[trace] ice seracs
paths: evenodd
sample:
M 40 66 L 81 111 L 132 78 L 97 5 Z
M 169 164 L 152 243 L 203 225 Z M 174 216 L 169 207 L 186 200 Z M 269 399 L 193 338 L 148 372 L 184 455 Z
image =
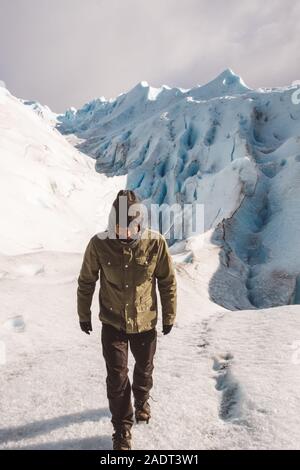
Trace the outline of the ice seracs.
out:
M 292 99 L 295 87 L 252 90 L 241 78 L 228 68 L 209 83 L 185 91 L 178 88 L 152 88 L 144 81 L 112 102 L 81 109 L 75 114 L 58 116 L 58 128 L 63 134 L 76 135 L 80 140 L 77 147 L 95 159 L 97 171 L 109 175 L 127 175 L 127 186 L 137 191 L 146 204 L 205 204 L 205 230 L 215 230 L 214 242 L 220 246 L 220 277 L 228 281 L 224 296 L 218 293 L 218 272 L 211 283 L 211 295 L 216 301 L 233 308 L 266 307 L 294 302 L 298 292 L 300 265 L 296 253 L 300 250 L 299 243 L 293 236 L 299 229 L 299 216 L 297 208 L 300 204 L 299 186 L 300 124 L 300 105 L 295 105 Z M 224 297 L 232 289 L 240 293 L 233 303 Z M 184 235 L 187 239 L 191 234 L 187 231 Z M 177 241 L 173 236 L 170 245 Z

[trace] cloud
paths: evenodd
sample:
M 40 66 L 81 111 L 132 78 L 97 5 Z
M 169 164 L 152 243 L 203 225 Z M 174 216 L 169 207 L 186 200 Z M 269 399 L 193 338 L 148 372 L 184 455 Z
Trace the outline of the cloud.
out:
M 25 0 L 0 0 L 1 6 L 0 31 L 0 79 L 4 80 L 12 93 L 25 98 L 37 99 L 59 112 L 72 105 L 77 107 L 97 96 L 113 97 L 129 89 L 143 79 L 155 86 L 166 84 L 173 86 L 189 87 L 209 81 L 228 66 L 242 76 L 246 83 L 253 87 L 285 85 L 300 78 L 298 70 L 300 55 L 298 44 L 300 21 L 299 0 L 242 0 L 156 0 Z

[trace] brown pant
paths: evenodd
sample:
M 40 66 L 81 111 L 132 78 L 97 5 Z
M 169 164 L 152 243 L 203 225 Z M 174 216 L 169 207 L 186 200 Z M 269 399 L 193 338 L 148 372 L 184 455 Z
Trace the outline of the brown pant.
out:
M 152 374 L 154 369 L 153 360 L 156 349 L 157 335 L 156 328 L 142 333 L 128 334 L 122 330 L 120 331 L 111 326 L 106 324 L 102 324 L 101 338 L 104 358 L 106 362 L 107 376 L 106 380 L 107 388 L 107 395 L 109 402 L 109 406 L 112 416 L 111 421 L 114 427 L 123 426 L 131 427 L 133 423 L 133 410 L 131 400 L 131 385 L 128 376 L 128 342 L 135 361 L 135 365 L 133 373 L 133 378 L 132 389 L 135 400 L 142 401 L 149 399 L 149 392 L 153 384 Z

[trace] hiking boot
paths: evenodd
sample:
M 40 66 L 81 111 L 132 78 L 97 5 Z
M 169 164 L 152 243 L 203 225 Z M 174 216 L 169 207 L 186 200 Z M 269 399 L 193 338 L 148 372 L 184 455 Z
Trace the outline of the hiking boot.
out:
M 151 414 L 150 406 L 147 400 L 143 401 L 141 401 L 135 400 L 134 404 L 135 408 L 135 418 L 137 423 L 141 422 L 145 422 L 148 424 Z
M 115 428 L 115 431 L 112 436 L 113 444 L 113 450 L 122 450 L 120 451 L 127 450 L 131 450 L 131 432 L 129 428 L 125 427 L 121 427 L 119 428 Z

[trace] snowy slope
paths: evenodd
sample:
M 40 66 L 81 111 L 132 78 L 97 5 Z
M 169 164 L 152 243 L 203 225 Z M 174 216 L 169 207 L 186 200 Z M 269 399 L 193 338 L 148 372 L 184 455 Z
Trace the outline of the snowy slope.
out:
M 178 315 L 175 327 L 169 336 L 164 337 L 159 330 L 158 347 L 155 360 L 154 387 L 151 393 L 152 419 L 148 426 L 133 426 L 133 444 L 135 449 L 278 449 L 299 448 L 300 438 L 299 405 L 300 370 L 299 366 L 300 310 L 298 306 L 266 310 L 229 312 L 208 300 L 207 279 L 215 268 L 217 247 L 207 244 L 202 252 L 201 264 L 176 262 L 178 277 Z M 1 363 L 0 402 L 1 421 L 0 444 L 1 449 L 111 449 L 111 425 L 106 396 L 105 381 L 106 372 L 100 344 L 100 329 L 96 299 L 93 311 L 93 332 L 90 337 L 80 331 L 76 317 L 76 279 L 82 258 L 80 254 L 45 252 L 1 258 L 1 267 L 5 266 L 6 276 L 1 280 L 0 347 L 5 346 L 6 364 Z M 130 375 L 134 365 L 130 359 Z
M 213 230 L 213 240 L 220 248 L 220 265 L 211 282 L 210 293 L 213 300 L 229 308 L 243 308 L 268 307 L 300 302 L 300 244 L 298 234 L 300 223 L 300 105 L 295 104 L 292 99 L 297 87 L 250 90 L 240 78 L 228 69 L 210 83 L 187 90 L 164 87 L 154 89 L 144 82 L 113 100 L 98 99 L 87 104 L 80 110 L 70 110 L 57 118 L 59 131 L 78 140 L 78 148 L 96 159 L 96 170 L 108 174 L 128 174 L 127 186 L 137 191 L 146 203 L 167 204 L 204 204 L 204 231 Z M 220 296 L 220 283 L 227 293 L 236 290 L 240 293 L 232 305 L 232 297 Z M 188 225 L 183 236 L 188 239 L 192 234 Z M 177 240 L 172 233 L 171 244 Z
M 46 122 L 53 127 L 55 127 L 57 123 L 58 114 L 53 112 L 47 105 L 43 105 L 37 101 L 31 100 L 26 100 L 20 99 L 20 102 L 31 109 L 32 110 L 40 117 Z
M 75 149 L 44 119 L 37 116 L 35 112 L 10 94 L 6 89 L 0 87 L 0 211 L 1 219 L 0 242 L 0 253 L 12 254 L 44 249 L 71 251 L 82 251 L 89 236 L 94 234 L 96 230 L 103 229 L 106 222 L 107 214 L 117 190 L 126 185 L 126 177 L 107 178 L 106 176 L 95 173 L 92 160 Z

